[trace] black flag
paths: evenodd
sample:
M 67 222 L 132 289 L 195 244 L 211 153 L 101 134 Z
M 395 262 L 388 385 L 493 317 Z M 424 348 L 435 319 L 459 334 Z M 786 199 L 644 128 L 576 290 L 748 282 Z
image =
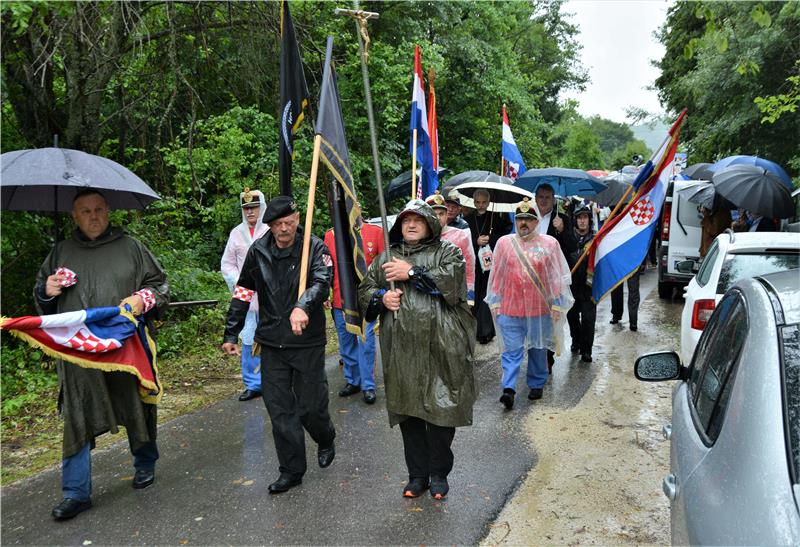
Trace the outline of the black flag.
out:
M 280 144 L 279 162 L 280 184 L 280 194 L 292 196 L 292 164 L 294 156 L 294 134 L 304 119 L 304 111 L 309 103 L 309 94 L 304 75 L 302 63 L 288 4 L 285 0 L 281 0 L 281 40 L 280 63 L 280 101 L 279 122 Z
M 348 332 L 363 335 L 363 321 L 359 310 L 357 292 L 358 285 L 366 275 L 367 269 L 360 229 L 362 221 L 356 195 L 350 164 L 335 73 L 331 62 L 333 42 L 333 37 L 328 37 L 324 70 L 316 129 L 316 134 L 321 137 L 320 155 L 333 176 L 333 200 L 331 204 L 336 255 L 343 314 Z

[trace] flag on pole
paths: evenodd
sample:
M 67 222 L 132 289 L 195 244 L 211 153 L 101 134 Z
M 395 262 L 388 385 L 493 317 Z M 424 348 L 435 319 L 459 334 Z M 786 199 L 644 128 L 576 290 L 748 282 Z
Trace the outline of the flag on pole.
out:
M 527 170 L 523 160 L 520 152 L 516 144 L 512 133 L 510 127 L 505 104 L 504 103 L 502 111 L 502 151 L 504 171 L 503 175 L 515 180 Z
M 416 145 L 417 160 L 422 169 L 417 191 L 417 197 L 423 199 L 434 193 L 438 188 L 438 174 L 433 167 L 433 156 L 424 89 L 420 49 L 418 44 L 415 48 L 415 52 L 410 129 L 410 146 L 409 150 L 412 156 Z M 417 142 L 414 142 L 414 129 L 417 129 Z
M 434 83 L 435 75 L 433 68 L 430 68 L 428 74 L 429 98 L 428 126 L 430 133 L 433 172 L 437 174 L 438 180 L 439 164 L 439 152 L 438 129 L 438 123 L 436 109 L 436 103 Z
M 686 110 L 684 110 L 670 128 L 664 141 L 651 158 L 641 169 L 633 185 L 635 192 L 634 198 L 619 214 L 604 225 L 592 242 L 588 258 L 588 277 L 592 285 L 592 299 L 597 303 L 607 294 L 633 274 L 642 264 L 650 245 L 665 196 L 667 186 L 672 175 L 672 167 L 679 140 L 680 131 L 685 118 Z
M 301 58 L 287 1 L 281 0 L 280 8 L 281 13 L 280 88 L 280 102 L 279 123 L 280 145 L 279 159 L 280 191 L 282 195 L 292 196 L 292 164 L 294 157 L 294 135 L 305 117 L 305 109 L 309 103 L 309 94 L 305 80 Z
M 155 343 L 149 336 L 144 323 L 133 317 L 128 308 L 116 307 L 102 307 L 50 315 L 0 319 L 0 328 L 25 341 L 30 345 L 41 349 L 47 354 L 78 366 L 106 371 L 120 371 L 132 374 L 138 379 L 140 396 L 145 403 L 155 404 L 159 402 L 163 391 L 157 375 Z
M 362 219 L 357 204 L 357 198 L 350 165 L 335 71 L 331 60 L 332 56 L 333 38 L 329 36 L 327 46 L 316 128 L 316 134 L 321 137 L 320 155 L 333 176 L 333 199 L 331 203 L 331 214 L 333 222 L 336 262 L 343 313 L 347 331 L 359 335 L 363 335 L 363 322 L 358 303 L 358 286 L 366 275 L 367 269 L 361 234 Z

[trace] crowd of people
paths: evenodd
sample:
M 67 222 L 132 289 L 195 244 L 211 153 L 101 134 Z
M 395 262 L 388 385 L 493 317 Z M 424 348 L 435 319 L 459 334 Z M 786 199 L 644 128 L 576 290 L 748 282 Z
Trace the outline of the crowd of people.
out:
M 232 229 L 220 264 L 232 296 L 224 327 L 222 351 L 240 359 L 244 389 L 238 399 L 243 402 L 262 397 L 269 415 L 278 462 L 278 477 L 267 489 L 275 495 L 299 485 L 307 469 L 305 431 L 317 445 L 317 465 L 329 467 L 336 456 L 336 430 L 329 413 L 328 380 L 325 371 L 326 315 L 330 313 L 337 330 L 344 384 L 337 394 L 344 398 L 361 392 L 365 404 L 374 404 L 378 398 L 375 379 L 376 337 L 379 341 L 389 425 L 400 427 L 409 479 L 402 496 L 416 497 L 428 490 L 435 499 L 447 497 L 454 460 L 452 444 L 457 427 L 472 425 L 477 390 L 473 370 L 476 343 L 488 344 L 496 337 L 502 350 L 501 404 L 512 410 L 523 359 L 527 354 L 526 382 L 530 401 L 541 398 L 556 355 L 564 350 L 565 323 L 569 323 L 572 351 L 591 363 L 595 316 L 584 267 L 569 271 L 594 234 L 590 208 L 577 208 L 571 216 L 557 211 L 552 187 L 541 185 L 533 201 L 523 200 L 514 206 L 514 216 L 491 211 L 491 194 L 478 189 L 473 198 L 475 209 L 465 216 L 456 196 L 435 194 L 424 200 L 412 200 L 402 209 L 389 233 L 387 250 L 382 229 L 358 219 L 368 271 L 357 291 L 365 327 L 363 337 L 349 332 L 345 325 L 332 229 L 322 239 L 310 236 L 306 289 L 299 293 L 304 238 L 296 203 L 284 195 L 266 201 L 261 191 L 246 189 L 240 194 L 242 222 Z M 109 223 L 107 203 L 102 193 L 89 189 L 76 196 L 72 213 L 77 227 L 71 239 L 59 243 L 41 267 L 33 295 L 42 314 L 100 306 L 129 305 L 135 315 L 151 321 L 169 301 L 169 287 L 164 272 L 146 246 Z M 62 472 L 63 501 L 52 510 L 55 520 L 68 520 L 91 507 L 91 450 L 98 435 L 126 427 L 136 472 L 131 486 L 145 489 L 155 481 L 156 445 L 156 405 L 142 400 L 133 374 L 85 369 L 60 363 L 61 409 L 65 421 Z M 77 274 L 78 284 L 64 284 L 63 266 Z

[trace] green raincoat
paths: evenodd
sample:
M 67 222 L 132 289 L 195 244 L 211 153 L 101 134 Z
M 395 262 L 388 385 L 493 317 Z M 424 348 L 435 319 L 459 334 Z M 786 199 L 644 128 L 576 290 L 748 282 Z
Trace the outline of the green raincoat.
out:
M 406 261 L 416 268 L 423 267 L 424 276 L 436 286 L 434 294 L 419 289 L 411 281 L 397 282 L 395 287 L 403 291 L 397 316 L 385 309 L 380 301 L 381 289 L 390 289 L 381 266 L 387 261 L 385 253 L 375 259 L 359 288 L 359 302 L 363 313 L 376 307 L 380 310 L 380 325 L 379 338 L 386 392 L 386 402 L 391 427 L 412 416 L 443 427 L 471 426 L 473 419 L 473 407 L 477 394 L 473 371 L 475 320 L 468 306 L 464 257 L 458 247 L 440 239 L 441 226 L 432 209 L 419 199 L 409 203 L 406 208 L 424 217 L 433 234 L 431 238 L 412 246 L 403 243 L 401 229 L 402 212 L 390 233 L 390 255 Z
M 95 240 L 88 240 L 77 229 L 69 240 L 60 241 L 44 262 L 38 274 L 34 295 L 38 311 L 42 314 L 49 314 L 80 310 L 90 307 L 116 306 L 125 298 L 143 288 L 149 288 L 156 297 L 156 305 L 150 313 L 168 303 L 169 291 L 166 275 L 156 259 L 142 243 L 126 234 L 119 228 L 111 227 Z M 63 458 L 72 456 L 97 436 L 106 432 L 117 433 L 119 425 L 124 425 L 137 443 L 156 439 L 156 405 L 141 402 L 136 376 L 125 372 L 109 372 L 81 367 L 58 361 L 57 368 L 60 385 L 60 408 L 64 421 Z M 77 273 L 77 284 L 63 290 L 61 295 L 47 301 L 43 289 L 46 280 L 61 265 Z

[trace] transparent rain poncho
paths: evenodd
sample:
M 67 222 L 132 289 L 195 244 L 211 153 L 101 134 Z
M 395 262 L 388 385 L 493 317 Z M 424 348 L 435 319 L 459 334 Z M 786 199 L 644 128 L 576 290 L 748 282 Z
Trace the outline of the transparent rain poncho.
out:
M 574 301 L 570 290 L 571 276 L 569 267 L 557 240 L 551 236 L 539 234 L 535 231 L 524 239 L 517 234 L 510 234 L 500 238 L 494 250 L 493 265 L 489 278 L 485 301 L 491 310 L 500 342 L 505 350 L 540 348 L 549 349 L 557 354 L 561 353 L 566 315 Z

